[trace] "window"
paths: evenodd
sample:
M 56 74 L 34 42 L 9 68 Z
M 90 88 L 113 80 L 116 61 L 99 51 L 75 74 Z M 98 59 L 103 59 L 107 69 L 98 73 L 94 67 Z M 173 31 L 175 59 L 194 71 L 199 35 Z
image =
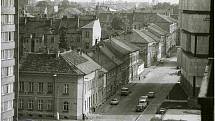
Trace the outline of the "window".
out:
M 24 103 L 23 99 L 19 99 L 19 109 L 24 109 Z
M 51 39 L 51 43 L 54 43 L 54 37 L 52 35 Z
M 34 83 L 33 82 L 29 82 L 29 92 L 32 93 L 33 93 L 34 89 Z
M 43 91 L 43 84 L 44 83 L 40 82 L 38 84 L 38 93 L 42 93 Z
M 29 100 L 28 103 L 28 110 L 33 110 L 33 106 L 34 102 L 33 100 Z
M 64 102 L 63 110 L 66 112 L 68 112 L 69 108 L 69 103 L 68 102 Z
M 12 31 L 10 32 L 1 32 L 1 42 L 7 42 L 14 41 L 14 32 Z
M 50 111 L 52 110 L 52 100 L 47 100 L 47 110 Z
M 85 33 L 85 37 L 88 38 L 89 38 L 89 32 L 87 30 Z
M 2 103 L 2 112 L 8 111 L 13 109 L 13 101 L 11 100 L 7 101 L 6 101 Z
M 43 100 L 38 100 L 38 110 L 42 110 L 43 104 Z
M 9 14 L 5 15 L 7 14 L 2 14 L 1 17 L 1 24 L 14 24 L 14 15 L 7 15 Z
M 1 6 L 14 6 L 14 0 L 1 0 Z
M 1 68 L 1 72 L 2 70 L 1 75 L 2 77 L 11 76 L 13 76 L 13 66 L 8 66 L 10 67 L 5 67 Z
M 24 92 L 24 82 L 20 81 L 19 87 L 19 91 L 22 92 Z
M 2 95 L 8 94 L 13 92 L 13 83 L 8 83 L 10 84 L 6 84 L 2 86 Z
M 48 92 L 46 93 L 53 93 L 53 84 L 50 82 L 48 82 Z
M 68 94 L 69 92 L 69 85 L 68 84 L 64 84 L 64 94 Z
M 12 49 L 4 49 L 6 50 L 1 50 L 1 60 L 9 59 L 13 59 L 14 57 L 14 50 Z
M 86 49 L 89 49 L 89 43 L 86 43 Z

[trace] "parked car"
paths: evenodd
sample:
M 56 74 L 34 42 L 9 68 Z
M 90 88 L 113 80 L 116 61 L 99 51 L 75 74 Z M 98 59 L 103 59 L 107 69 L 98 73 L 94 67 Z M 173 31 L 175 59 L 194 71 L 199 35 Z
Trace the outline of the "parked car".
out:
M 142 101 L 147 102 L 148 104 L 149 100 L 147 95 L 145 96 L 140 96 L 139 101 L 139 102 Z
M 117 98 L 113 98 L 110 103 L 112 105 L 118 105 L 119 104 L 119 100 Z
M 144 111 L 144 109 L 148 106 L 148 102 L 147 102 L 143 99 L 141 100 L 139 100 L 138 105 L 136 107 L 136 112 L 140 112 Z
M 160 108 L 158 112 L 158 114 L 165 114 L 166 112 L 166 108 Z
M 121 90 L 121 96 L 126 96 L 130 93 L 132 92 L 130 91 L 129 90 L 127 87 L 122 87 Z
M 154 98 L 155 97 L 155 93 L 153 92 L 148 92 L 148 95 L 147 93 L 148 98 Z

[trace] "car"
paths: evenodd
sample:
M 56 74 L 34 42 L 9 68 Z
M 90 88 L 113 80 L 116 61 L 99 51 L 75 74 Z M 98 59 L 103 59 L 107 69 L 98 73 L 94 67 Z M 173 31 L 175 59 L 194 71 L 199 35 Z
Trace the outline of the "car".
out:
M 121 96 L 127 96 L 130 92 L 128 88 L 126 87 L 122 87 L 121 90 Z
M 149 102 L 148 97 L 147 95 L 143 96 L 140 96 L 139 101 L 144 101 Z
M 149 104 L 145 101 L 139 101 L 137 106 L 136 107 L 136 112 L 142 112 L 148 105 Z
M 119 100 L 117 98 L 113 98 L 110 103 L 112 105 L 118 105 L 119 104 Z
M 166 108 L 160 108 L 159 113 L 160 114 L 165 114 L 166 110 Z
M 147 93 L 148 98 L 154 98 L 155 97 L 155 93 L 153 92 L 148 92 L 148 95 Z

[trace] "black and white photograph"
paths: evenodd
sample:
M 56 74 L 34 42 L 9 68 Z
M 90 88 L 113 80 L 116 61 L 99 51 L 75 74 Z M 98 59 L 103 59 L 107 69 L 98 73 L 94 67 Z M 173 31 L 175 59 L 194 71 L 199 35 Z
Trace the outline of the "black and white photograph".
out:
M 0 121 L 214 121 L 214 22 L 214 0 L 1 0 L 1 60 L 0 113 Z

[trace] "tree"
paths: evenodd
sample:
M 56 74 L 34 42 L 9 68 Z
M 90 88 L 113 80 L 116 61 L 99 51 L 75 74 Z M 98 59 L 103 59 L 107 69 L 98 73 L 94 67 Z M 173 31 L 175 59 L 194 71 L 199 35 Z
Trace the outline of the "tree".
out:
M 66 28 L 64 27 L 63 26 L 60 30 L 60 34 L 59 47 L 60 50 L 69 50 L 69 44 L 67 43 L 66 36 Z
M 116 30 L 123 30 L 123 28 L 125 25 L 122 20 L 122 19 L 118 17 L 114 17 L 111 23 L 112 28 Z

